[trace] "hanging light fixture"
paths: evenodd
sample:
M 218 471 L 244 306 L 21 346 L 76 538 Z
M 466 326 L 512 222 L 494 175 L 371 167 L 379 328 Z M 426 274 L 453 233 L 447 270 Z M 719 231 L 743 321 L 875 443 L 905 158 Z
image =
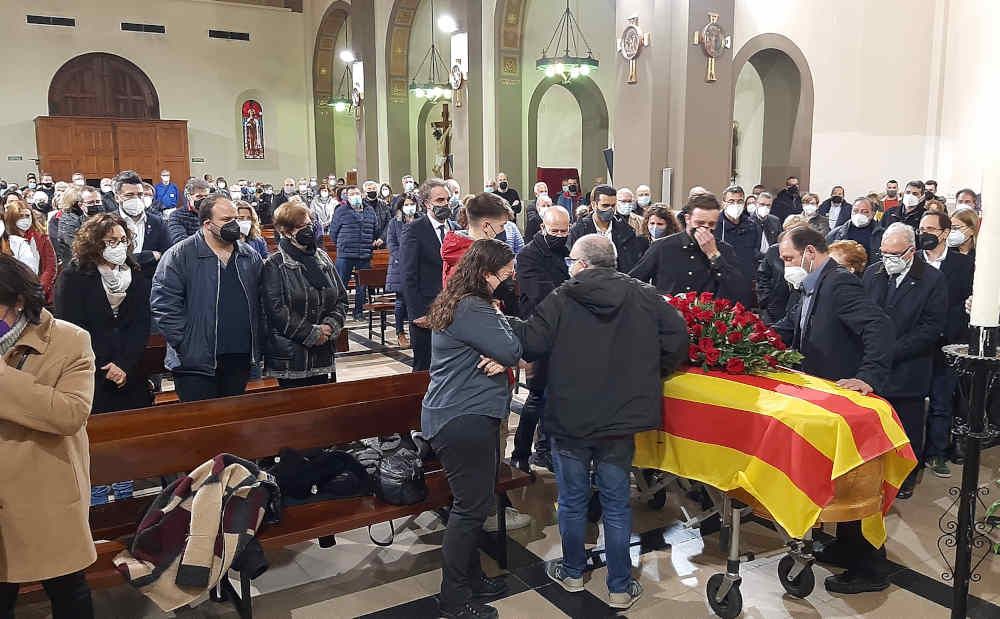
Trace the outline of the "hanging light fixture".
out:
M 570 80 L 582 76 L 587 76 L 599 66 L 599 61 L 593 57 L 593 52 L 570 8 L 569 0 L 566 0 L 566 8 L 557 23 L 554 32 L 547 45 L 542 51 L 542 56 L 536 62 L 536 68 L 544 72 L 546 77 L 562 76 L 563 80 Z M 581 54 L 580 47 L 581 41 L 586 54 Z
M 345 88 L 345 82 L 352 65 L 357 59 L 350 46 L 350 34 L 348 22 L 345 19 L 345 49 L 341 50 L 339 54 L 341 61 L 345 63 L 344 71 L 340 80 L 336 95 L 328 100 L 326 105 L 333 108 L 337 112 L 347 112 L 351 110 L 353 104 L 349 93 Z
M 448 68 L 437 49 L 434 36 L 435 13 L 434 0 L 431 0 L 430 9 L 430 47 L 411 79 L 408 90 L 417 98 L 435 100 L 443 98 L 450 99 L 452 95 L 452 89 L 448 81 L 449 75 Z M 421 72 L 429 62 L 425 80 L 419 81 Z

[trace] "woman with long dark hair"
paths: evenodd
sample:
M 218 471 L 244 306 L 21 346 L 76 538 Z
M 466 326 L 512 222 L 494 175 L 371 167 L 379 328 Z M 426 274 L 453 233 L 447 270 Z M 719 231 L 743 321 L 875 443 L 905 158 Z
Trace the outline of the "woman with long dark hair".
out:
M 0 466 L 4 504 L 0 514 L 0 617 L 12 617 L 21 583 L 41 582 L 52 603 L 53 619 L 88 619 L 94 616 L 90 591 L 83 571 L 97 559 L 88 519 L 90 500 L 89 442 L 86 428 L 94 390 L 94 355 L 88 333 L 75 326 L 56 319 L 45 309 L 44 291 L 33 271 L 12 256 L 0 255 L 0 392 L 4 400 L 0 408 L 0 444 L 4 445 Z
M 442 546 L 443 577 L 439 599 L 441 615 L 445 617 L 497 617 L 497 610 L 476 602 L 477 598 L 494 596 L 504 591 L 504 582 L 484 576 L 478 558 L 478 537 L 486 519 L 496 505 L 495 485 L 500 460 L 499 435 L 501 420 L 509 416 L 510 400 L 505 368 L 516 365 L 521 355 L 521 346 L 493 298 L 494 291 L 514 275 L 514 253 L 508 245 L 495 239 L 482 239 L 473 243 L 428 311 L 428 319 L 432 334 L 430 385 L 423 401 L 421 427 L 444 467 L 454 500 Z
M 150 284 L 133 258 L 133 237 L 124 219 L 118 213 L 100 213 L 87 219 L 77 233 L 73 247 L 73 258 L 58 278 L 55 297 L 55 315 L 84 329 L 90 334 L 97 365 L 93 409 L 94 414 L 151 406 L 152 399 L 146 377 L 137 373 L 138 366 L 145 349 L 150 331 Z

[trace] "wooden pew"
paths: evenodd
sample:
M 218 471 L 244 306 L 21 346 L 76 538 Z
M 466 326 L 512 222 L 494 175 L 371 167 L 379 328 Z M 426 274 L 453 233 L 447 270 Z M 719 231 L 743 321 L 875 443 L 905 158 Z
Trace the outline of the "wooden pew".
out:
M 232 453 L 248 459 L 266 458 L 285 447 L 301 450 L 349 443 L 363 438 L 402 433 L 419 428 L 421 405 L 428 382 L 427 373 L 415 373 L 190 403 L 182 403 L 94 416 L 88 422 L 91 457 L 91 483 L 109 484 L 119 480 L 149 478 L 190 470 L 219 453 Z M 385 504 L 372 496 L 325 501 L 288 507 L 283 511 L 280 524 L 262 527 L 257 536 L 266 551 L 448 506 L 451 496 L 443 470 L 432 465 L 426 475 L 430 495 L 417 505 L 399 506 Z M 126 547 L 123 537 L 132 533 L 154 497 L 122 500 L 91 508 L 90 521 L 99 557 L 87 571 L 88 581 L 95 589 L 123 584 L 124 580 L 114 567 L 111 559 Z M 238 594 L 226 578 L 221 582 L 242 618 L 252 617 L 249 577 L 242 577 Z M 502 463 L 497 488 L 501 492 L 529 485 L 531 477 Z M 506 530 L 503 507 L 499 506 L 500 524 L 497 547 L 498 561 L 506 567 Z M 21 588 L 26 596 L 38 591 L 40 584 L 35 583 Z

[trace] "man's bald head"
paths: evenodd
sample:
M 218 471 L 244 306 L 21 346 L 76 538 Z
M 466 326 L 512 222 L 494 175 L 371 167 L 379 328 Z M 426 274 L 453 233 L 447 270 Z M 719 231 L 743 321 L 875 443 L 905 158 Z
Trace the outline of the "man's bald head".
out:
M 569 214 L 564 208 L 547 208 L 542 217 L 544 223 L 547 229 L 555 226 L 568 229 L 569 223 Z

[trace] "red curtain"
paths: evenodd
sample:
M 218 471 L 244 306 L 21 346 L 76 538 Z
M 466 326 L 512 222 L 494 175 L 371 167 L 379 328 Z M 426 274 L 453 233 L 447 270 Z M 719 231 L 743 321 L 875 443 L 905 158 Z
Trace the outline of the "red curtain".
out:
M 536 179 L 526 186 L 522 192 L 526 199 L 533 199 L 532 185 L 536 182 L 545 182 L 548 188 L 549 194 L 555 202 L 561 190 L 561 185 L 563 180 L 570 177 L 579 179 L 579 171 L 575 168 L 566 168 L 538 167 L 536 170 Z

